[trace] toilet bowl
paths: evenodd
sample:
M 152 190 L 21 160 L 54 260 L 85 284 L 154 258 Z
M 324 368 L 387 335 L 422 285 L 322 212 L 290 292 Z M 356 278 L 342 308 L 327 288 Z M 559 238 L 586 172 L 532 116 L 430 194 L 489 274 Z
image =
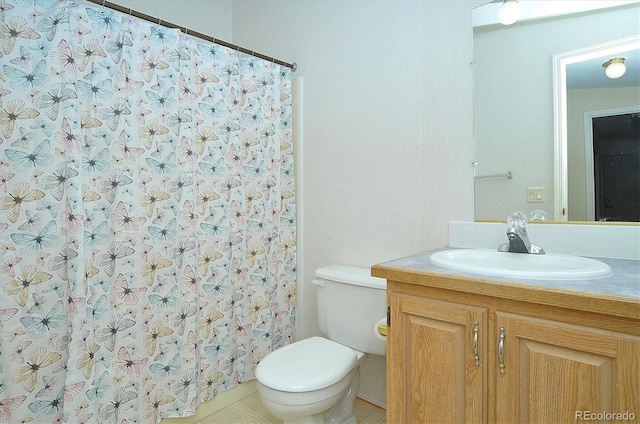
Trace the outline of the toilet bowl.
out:
M 292 343 L 272 352 L 260 361 L 255 371 L 258 393 L 267 410 L 285 423 L 316 423 L 357 424 L 353 408 L 359 384 L 359 367 L 367 354 L 385 355 L 386 343 L 375 335 L 373 329 L 375 325 L 386 312 L 386 280 L 370 276 L 369 269 L 337 265 L 316 269 L 317 280 L 312 281 L 318 287 L 318 315 L 321 333 L 327 337 L 313 337 Z
M 271 353 L 261 361 L 256 370 L 257 390 L 265 406 L 275 417 L 283 419 L 285 423 L 356 423 L 353 413 L 353 404 L 359 381 L 359 366 L 366 354 L 321 337 L 313 337 L 289 345 Z

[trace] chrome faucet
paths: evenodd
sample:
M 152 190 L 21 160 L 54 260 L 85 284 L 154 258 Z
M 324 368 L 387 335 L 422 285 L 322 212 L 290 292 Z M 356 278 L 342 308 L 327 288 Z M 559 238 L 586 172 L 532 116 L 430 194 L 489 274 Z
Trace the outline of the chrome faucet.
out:
M 528 237 L 526 229 L 526 216 L 520 212 L 514 212 L 508 217 L 507 221 L 509 226 L 507 232 L 508 242 L 498 247 L 498 251 L 518 253 L 539 254 L 543 254 L 545 253 L 543 248 L 531 242 Z

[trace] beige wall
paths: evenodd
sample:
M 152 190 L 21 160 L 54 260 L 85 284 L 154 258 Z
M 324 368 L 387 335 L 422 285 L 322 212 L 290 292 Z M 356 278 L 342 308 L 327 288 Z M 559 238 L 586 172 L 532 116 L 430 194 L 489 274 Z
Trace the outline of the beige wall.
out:
M 303 104 L 300 172 L 304 202 L 300 205 L 299 228 L 304 241 L 299 247 L 299 303 L 297 320 L 299 337 L 306 337 L 319 333 L 316 318 L 316 293 L 309 283 L 317 267 L 337 263 L 368 267 L 375 263 L 447 245 L 448 239 L 448 221 L 473 219 L 473 186 L 472 45 L 471 8 L 486 0 L 274 0 L 190 1 L 126 0 L 115 0 L 145 13 L 165 16 L 171 21 L 298 65 L 294 78 L 302 77 Z M 385 376 L 384 357 L 370 357 L 363 366 L 360 395 L 379 404 L 385 401 Z

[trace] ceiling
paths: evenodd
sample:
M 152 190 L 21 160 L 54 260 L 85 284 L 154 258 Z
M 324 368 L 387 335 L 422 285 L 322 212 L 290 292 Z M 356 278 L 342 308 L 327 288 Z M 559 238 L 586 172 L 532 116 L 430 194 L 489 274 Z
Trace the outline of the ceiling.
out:
M 610 57 L 601 57 L 567 65 L 566 69 L 567 81 L 567 88 L 571 89 L 580 88 L 633 87 L 640 87 L 640 50 L 636 49 L 629 51 L 618 53 Z M 613 57 L 621 57 L 625 58 L 626 72 L 622 77 L 615 79 L 608 79 L 605 74 L 605 69 L 602 64 Z

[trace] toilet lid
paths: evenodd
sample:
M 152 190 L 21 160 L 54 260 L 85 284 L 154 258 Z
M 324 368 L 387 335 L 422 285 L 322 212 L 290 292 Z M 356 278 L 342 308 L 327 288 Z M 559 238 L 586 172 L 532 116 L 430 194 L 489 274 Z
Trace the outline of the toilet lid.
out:
M 321 337 L 312 337 L 288 345 L 270 353 L 259 363 L 256 369 L 256 379 L 266 386 L 276 390 L 291 392 L 306 392 L 325 388 L 341 380 L 354 368 L 357 362 L 357 357 L 355 351 L 343 345 Z

